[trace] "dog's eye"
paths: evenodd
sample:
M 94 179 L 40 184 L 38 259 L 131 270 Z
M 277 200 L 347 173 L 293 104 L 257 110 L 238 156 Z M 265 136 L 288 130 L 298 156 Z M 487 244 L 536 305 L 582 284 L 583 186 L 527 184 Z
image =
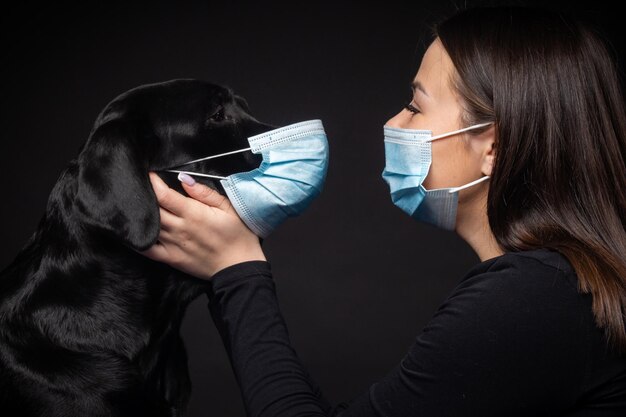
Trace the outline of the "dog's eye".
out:
M 219 122 L 224 121 L 226 118 L 224 113 L 224 109 L 223 107 L 219 107 L 216 112 L 211 115 L 208 119 L 212 121 Z

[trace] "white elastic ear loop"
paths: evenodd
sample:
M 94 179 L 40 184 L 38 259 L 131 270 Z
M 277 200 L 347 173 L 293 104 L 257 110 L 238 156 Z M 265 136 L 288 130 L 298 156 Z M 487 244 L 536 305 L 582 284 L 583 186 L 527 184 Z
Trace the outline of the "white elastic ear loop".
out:
M 237 150 L 215 155 L 209 156 L 187 162 L 176 166 L 182 166 L 191 164 L 211 159 L 229 155 L 246 151 L 251 150 L 249 146 L 248 148 Z M 199 173 L 188 171 L 167 169 L 166 172 L 181 173 L 188 174 L 188 175 L 204 177 L 220 179 L 228 179 L 226 177 L 215 175 Z
M 220 176 L 216 175 L 206 174 L 180 170 L 164 170 L 167 172 L 177 173 L 181 173 L 186 174 L 192 176 L 196 176 L 212 178 L 219 179 L 227 179 L 227 177 Z
M 490 178 L 490 176 L 485 176 L 483 177 L 478 179 L 462 186 L 451 188 L 447 191 L 450 193 L 458 192 L 459 191 L 477 184 Z
M 427 141 L 431 141 L 439 139 L 458 134 L 459 133 L 487 126 L 493 123 L 494 122 L 489 122 L 485 123 L 479 124 L 474 125 L 464 128 L 453 131 L 438 135 L 432 137 L 426 140 Z

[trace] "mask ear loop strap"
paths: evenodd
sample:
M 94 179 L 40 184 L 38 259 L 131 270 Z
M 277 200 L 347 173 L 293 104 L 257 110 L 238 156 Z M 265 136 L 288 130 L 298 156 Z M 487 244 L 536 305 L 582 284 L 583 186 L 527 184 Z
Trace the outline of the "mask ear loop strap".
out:
M 484 123 L 471 126 L 453 131 L 442 134 L 428 138 L 427 141 L 432 141 L 438 139 L 444 138 L 450 136 L 463 132 L 487 126 L 493 123 L 494 122 L 486 122 L 488 123 Z
M 462 186 L 457 187 L 449 189 L 448 191 L 449 193 L 453 193 L 470 187 L 481 182 L 486 180 L 490 178 L 490 176 L 485 176 L 483 177 L 478 179 Z
M 216 175 L 197 173 L 188 171 L 176 170 L 165 170 L 166 172 L 179 173 L 183 173 L 188 175 L 195 176 L 205 177 L 219 179 L 227 179 L 227 177 L 220 176 Z
M 236 153 L 238 153 L 246 151 L 251 150 L 251 147 L 219 154 L 205 157 L 187 162 L 177 165 L 175 167 L 187 165 L 207 160 L 224 156 Z
M 251 147 L 215 155 L 210 156 L 186 162 L 182 164 L 176 165 L 176 167 L 179 167 L 211 159 L 251 150 Z M 163 171 L 177 173 L 182 173 L 194 176 L 206 177 L 210 178 L 221 179 L 227 179 L 227 177 L 220 176 L 216 175 L 197 173 L 189 171 L 169 169 Z

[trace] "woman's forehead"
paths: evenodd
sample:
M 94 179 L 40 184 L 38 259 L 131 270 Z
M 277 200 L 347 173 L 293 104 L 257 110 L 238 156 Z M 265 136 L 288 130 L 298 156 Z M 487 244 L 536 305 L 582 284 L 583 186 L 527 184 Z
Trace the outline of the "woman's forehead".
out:
M 440 41 L 437 38 L 429 47 L 424 55 L 420 66 L 413 83 L 417 91 L 422 90 L 426 96 L 436 99 L 454 95 L 450 81 L 454 68 L 451 60 Z

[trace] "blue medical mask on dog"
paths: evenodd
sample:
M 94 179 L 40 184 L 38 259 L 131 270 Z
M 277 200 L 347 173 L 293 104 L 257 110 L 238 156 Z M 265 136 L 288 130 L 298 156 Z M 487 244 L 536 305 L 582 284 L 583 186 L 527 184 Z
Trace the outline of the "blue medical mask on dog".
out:
M 166 171 L 220 179 L 229 200 L 241 218 L 254 233 L 263 238 L 267 237 L 273 230 L 289 217 L 300 215 L 322 191 L 327 171 L 329 156 L 329 148 L 327 138 L 321 120 L 310 120 L 286 126 L 247 138 L 251 147 L 221 154 L 209 156 L 182 164 L 178 167 L 239 152 L 249 151 L 262 155 L 262 162 L 259 167 L 251 171 L 232 174 L 227 177 L 171 169 Z
M 434 136 L 431 131 L 396 128 L 384 126 L 385 162 L 385 167 L 382 173 L 383 179 L 388 183 L 393 203 L 416 220 L 428 223 L 450 231 L 454 230 L 456 225 L 456 215 L 458 204 L 458 192 L 490 178 L 486 176 L 459 187 L 428 190 L 424 188 L 422 184 L 427 176 L 432 160 L 431 141 L 455 135 L 462 132 L 487 126 L 492 123 L 484 123 Z

